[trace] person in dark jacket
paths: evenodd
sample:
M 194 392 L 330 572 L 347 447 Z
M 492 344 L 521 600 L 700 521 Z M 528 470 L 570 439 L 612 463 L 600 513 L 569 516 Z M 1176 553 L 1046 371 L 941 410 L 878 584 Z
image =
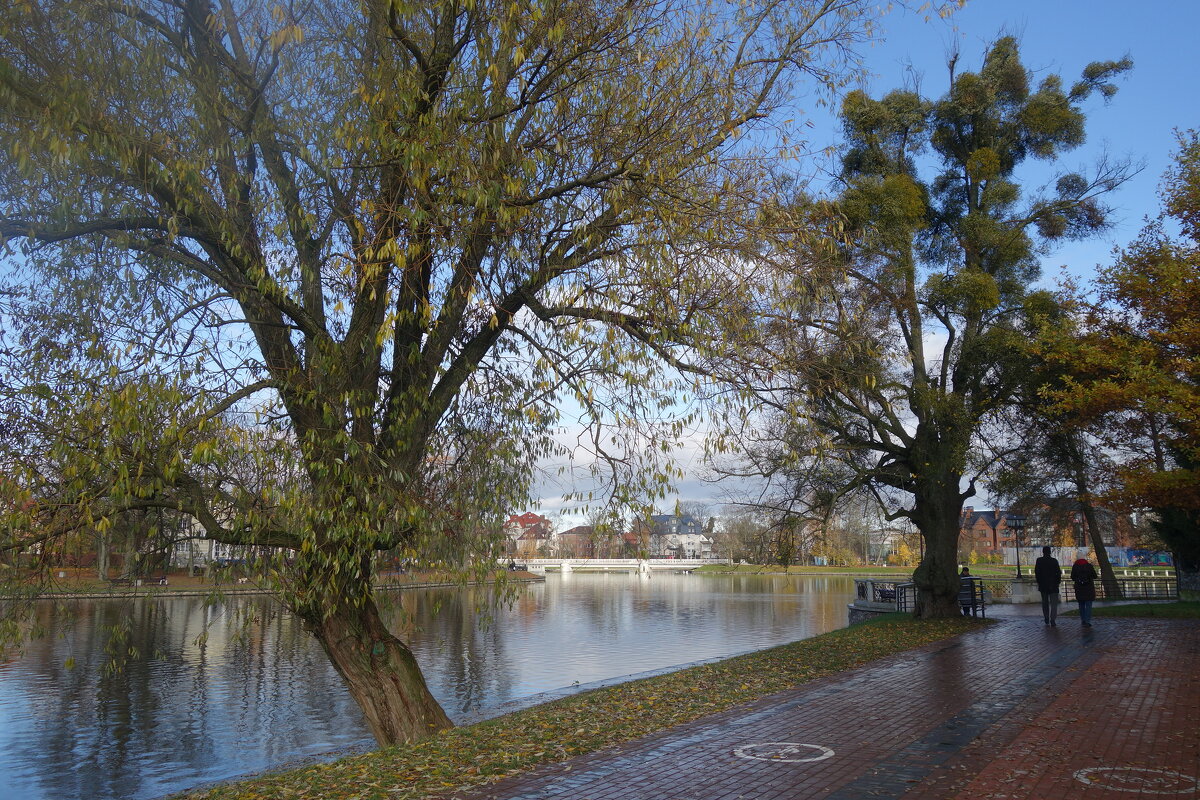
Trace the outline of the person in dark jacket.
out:
M 1096 596 L 1095 581 L 1097 574 L 1094 567 L 1085 558 L 1080 558 L 1073 563 L 1070 577 L 1074 584 L 1075 594 L 1083 627 L 1091 627 L 1092 606 Z
M 963 566 L 960 575 L 959 601 L 964 616 L 973 616 L 975 609 L 975 604 L 974 595 L 975 589 L 973 583 L 974 579 L 970 576 L 970 572 L 968 566 Z
M 1051 547 L 1043 547 L 1043 555 L 1036 560 L 1034 570 L 1035 579 L 1041 596 L 1043 613 L 1046 625 L 1055 626 L 1059 601 L 1059 589 L 1062 577 L 1062 570 L 1058 560 L 1051 555 Z

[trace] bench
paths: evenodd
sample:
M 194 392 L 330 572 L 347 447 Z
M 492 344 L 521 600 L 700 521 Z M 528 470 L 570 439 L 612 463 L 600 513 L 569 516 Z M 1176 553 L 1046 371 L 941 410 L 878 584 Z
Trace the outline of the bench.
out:
M 960 584 L 958 596 L 958 601 L 964 616 L 979 617 L 986 617 L 986 609 L 988 594 L 984 587 L 982 579 L 972 576 L 967 577 L 960 577 Z

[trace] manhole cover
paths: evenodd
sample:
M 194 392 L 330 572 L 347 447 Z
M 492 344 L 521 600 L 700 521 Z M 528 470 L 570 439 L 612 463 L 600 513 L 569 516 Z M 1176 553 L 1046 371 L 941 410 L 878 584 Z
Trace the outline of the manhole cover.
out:
M 814 762 L 830 758 L 835 754 L 833 750 L 819 745 L 779 742 L 751 744 L 734 749 L 734 754 L 743 758 L 773 762 L 797 763 Z
M 1083 784 L 1114 791 L 1135 792 L 1145 794 L 1180 794 L 1191 793 L 1200 787 L 1200 781 L 1191 776 L 1167 769 L 1132 767 L 1095 767 L 1079 770 L 1073 776 Z

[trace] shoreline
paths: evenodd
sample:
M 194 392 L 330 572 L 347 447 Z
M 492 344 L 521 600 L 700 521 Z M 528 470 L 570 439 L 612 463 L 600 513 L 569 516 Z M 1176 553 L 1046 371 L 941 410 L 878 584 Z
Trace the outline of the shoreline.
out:
M 619 684 L 593 689 L 574 687 L 570 695 L 472 724 L 465 724 L 418 743 L 351 753 L 297 768 L 287 767 L 192 789 L 157 800 L 290 800 L 299 796 L 327 800 L 424 800 L 464 791 L 475 797 L 485 785 L 640 739 L 871 664 L 932 645 L 1010 628 L 1021 630 L 1031 622 L 1040 630 L 1035 613 L 984 620 L 958 617 L 938 620 L 917 620 L 901 613 L 740 656 L 732 656 L 649 679 L 634 674 Z M 959 644 L 941 644 L 938 651 L 957 651 Z M 1196 619 L 1199 608 L 1178 619 Z
M 234 584 L 220 584 L 207 589 L 195 589 L 191 588 L 173 589 L 152 584 L 139 587 L 117 590 L 72 592 L 57 591 L 40 593 L 31 599 L 44 601 L 126 599 L 168 599 L 176 597 L 214 597 L 218 599 L 231 596 L 267 596 L 275 594 L 274 590 L 257 585 L 241 586 Z M 437 581 L 381 584 L 375 587 L 375 591 L 387 591 L 451 587 L 463 585 L 453 581 L 441 580 Z M 509 577 L 508 581 L 524 584 L 544 581 L 544 576 L 526 573 L 518 577 Z M 0 600 L 20 596 L 13 594 L 0 594 Z M 480 585 L 480 582 L 469 582 L 464 585 Z
M 498 705 L 478 710 L 455 719 L 455 729 L 462 729 L 593 691 L 615 687 L 751 655 L 773 649 L 769 647 L 756 650 L 751 650 L 603 679 L 583 684 L 565 686 L 506 701 Z M 328 764 L 354 756 L 366 756 L 381 749 L 375 742 L 369 740 L 364 744 L 351 745 L 296 758 L 257 772 L 249 772 L 223 780 L 210 781 L 167 795 L 163 795 L 150 800 L 182 800 L 238 783 L 260 779 L 323 764 Z M 778 647 L 784 647 L 808 640 L 801 639 Z
M 295 762 L 255 774 L 194 787 L 154 800 L 241 800 L 303 796 L 339 800 L 370 796 L 411 800 L 439 795 L 623 743 L 891 655 L 993 624 L 965 619 L 918 621 L 903 614 L 772 647 L 671 668 L 630 675 L 539 694 L 516 702 L 533 704 L 516 709 L 513 702 L 487 710 L 488 718 L 463 722 L 439 735 L 414 744 L 372 749 L 365 752 L 335 751 L 296 768 Z M 364 795 L 356 788 L 366 785 L 374 790 Z

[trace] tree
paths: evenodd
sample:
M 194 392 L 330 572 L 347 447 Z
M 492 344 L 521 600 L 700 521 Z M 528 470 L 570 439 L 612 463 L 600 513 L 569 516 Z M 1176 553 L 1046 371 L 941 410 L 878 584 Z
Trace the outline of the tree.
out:
M 1048 394 L 1064 411 L 1101 424 L 1114 433 L 1113 446 L 1126 456 L 1118 469 L 1119 485 L 1112 495 L 1126 507 L 1153 509 L 1158 516 L 1157 532 L 1173 550 L 1181 596 L 1200 597 L 1200 323 L 1200 137 L 1193 131 L 1179 135 L 1180 149 L 1162 187 L 1163 211 L 1098 279 L 1100 302 L 1085 318 L 1079 335 L 1061 340 L 1051 351 L 1053 359 L 1071 366 L 1065 386 Z M 1178 238 L 1167 231 L 1170 222 L 1178 226 Z
M 1038 336 L 1029 342 L 1029 372 L 1008 415 L 1009 433 L 1015 437 L 1015 446 L 1010 448 L 991 481 L 992 495 L 1006 501 L 1005 505 L 1024 513 L 1062 498 L 1073 500 L 1070 511 L 1082 514 L 1090 545 L 1095 554 L 1106 598 L 1120 599 L 1122 591 L 1107 553 L 1096 504 L 1112 474 L 1112 460 L 1099 426 L 1078 415 L 1065 412 L 1051 397 L 1062 389 L 1074 366 L 1070 362 L 1047 354 L 1061 350 L 1062 344 L 1078 334 L 1070 310 L 1075 304 L 1067 297 L 1038 323 L 1041 329 Z
M 372 593 L 373 553 L 390 549 L 448 567 L 489 571 L 504 511 L 523 504 L 535 461 L 553 447 L 556 401 L 568 396 L 594 417 L 630 429 L 643 411 L 659 413 L 677 394 L 660 358 L 684 368 L 687 355 L 669 345 L 737 289 L 735 275 L 706 267 L 754 241 L 758 198 L 775 191 L 770 159 L 749 134 L 770 121 L 798 78 L 832 88 L 844 73 L 846 47 L 863 38 L 871 6 L 861 0 L 696 5 L 665 0 L 405 4 L 386 0 L 310 0 L 282 5 L 233 0 L 50 0 L 7 4 L 0 13 L 0 144 L 8 157 L 0 173 L 0 230 L 25 277 L 23 373 L 9 395 L 55 410 L 38 445 L 64 465 L 52 475 L 31 452 L 10 448 L 22 518 L 9 520 L 10 550 L 52 540 L 76 520 L 105 521 L 130 508 L 165 507 L 189 514 L 217 541 L 277 548 L 288 556 L 271 565 L 281 596 L 323 646 L 381 743 L 418 739 L 449 725 L 406 646 L 383 624 Z M 607 459 L 633 494 L 662 490 L 667 476 L 645 454 L 661 443 L 640 438 L 632 455 Z M 78 431 L 91 406 L 63 392 L 86 392 L 121 422 L 94 447 L 78 447 L 58 430 Z M 70 360 L 28 356 L 41 338 L 59 344 Z M 253 483 L 236 480 L 238 463 L 255 465 Z
M 889 563 L 901 566 L 916 566 L 918 562 L 917 556 L 912 547 L 906 542 L 902 540 L 896 547 L 894 554 L 888 558 Z
M 1019 343 L 1030 334 L 1033 313 L 1053 300 L 1029 288 L 1038 275 L 1040 250 L 1057 239 L 1089 236 L 1104 225 L 1105 211 L 1098 198 L 1124 180 L 1124 168 L 1102 163 L 1093 177 L 1063 173 L 1047 193 L 1022 192 L 1017 170 L 1031 159 L 1052 161 L 1084 141 L 1083 102 L 1095 91 L 1107 99 L 1116 91 L 1112 80 L 1130 67 L 1129 60 L 1090 64 L 1069 91 L 1055 74 L 1037 83 L 1020 61 L 1017 42 L 1006 36 L 987 49 L 980 72 L 952 72 L 949 93 L 933 102 L 914 91 L 895 91 L 876 101 L 861 91 L 848 94 L 841 109 L 848 140 L 842 161 L 842 188 L 834 203 L 798 200 L 794 214 L 809 218 L 829 217 L 834 245 L 800 236 L 774 253 L 779 259 L 775 311 L 741 347 L 739 370 L 757 380 L 757 397 L 772 409 L 772 424 L 783 432 L 753 456 L 788 485 L 787 492 L 804 506 L 828 506 L 863 489 L 876 493 L 882 506 L 915 523 L 924 539 L 923 560 L 913 576 L 919 590 L 916 613 L 923 617 L 957 615 L 957 545 L 961 508 L 992 461 L 988 429 L 1012 400 L 1026 368 Z

